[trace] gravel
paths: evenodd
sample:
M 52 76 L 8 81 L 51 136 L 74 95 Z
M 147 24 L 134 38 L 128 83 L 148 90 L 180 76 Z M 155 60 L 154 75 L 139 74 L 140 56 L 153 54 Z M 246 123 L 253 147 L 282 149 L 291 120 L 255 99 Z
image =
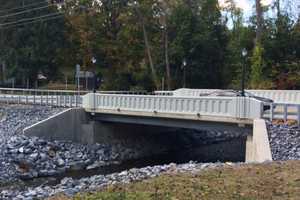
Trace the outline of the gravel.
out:
M 296 126 L 291 126 L 284 124 L 275 125 L 273 124 L 268 124 L 268 127 L 269 137 L 271 149 L 273 160 L 277 161 L 282 160 L 282 161 L 287 160 L 300 160 L 300 128 Z
M 108 165 L 120 163 L 122 161 L 138 158 L 140 153 L 145 153 L 139 150 L 143 148 L 142 144 L 137 144 L 130 147 L 125 147 L 121 144 L 102 144 L 86 145 L 78 144 L 66 141 L 47 141 L 43 139 L 35 137 L 28 137 L 22 134 L 22 129 L 63 110 L 57 108 L 34 106 L 15 106 L 5 106 L 0 107 L 0 140 L 1 144 L 0 149 L 0 186 L 8 182 L 31 179 L 34 178 L 52 176 L 64 173 L 68 171 L 80 170 L 85 169 L 89 170 Z
M 22 135 L 12 137 L 5 143 L 1 146 L 2 158 L 4 158 L 4 163 L 2 160 L 2 167 L 0 164 L 0 181 L 10 180 L 19 178 L 23 180 L 39 177 L 51 176 L 63 173 L 69 170 L 91 169 L 125 160 L 135 156 L 135 152 L 126 151 L 126 153 L 120 153 L 123 149 L 118 146 L 112 146 L 103 144 L 87 145 L 76 144 L 69 142 L 59 142 L 57 141 L 51 142 L 35 137 L 30 138 Z
M 208 168 L 220 167 L 226 164 L 218 163 L 196 163 L 192 162 L 185 164 L 172 164 L 126 170 L 122 172 L 105 175 L 97 175 L 84 178 L 76 179 L 68 177 L 62 179 L 59 184 L 45 184 L 45 181 L 39 186 L 28 187 L 21 184 L 23 180 L 29 180 L 40 177 L 52 177 L 73 170 L 90 170 L 132 159 L 139 158 L 141 152 L 147 150 L 143 142 L 136 146 L 129 148 L 119 144 L 110 145 L 106 144 L 83 145 L 65 141 L 47 141 L 43 139 L 35 137 L 28 137 L 21 134 L 24 128 L 46 118 L 63 110 L 63 109 L 40 106 L 34 106 L 6 105 L 0 107 L 0 199 L 42 199 L 61 192 L 71 196 L 79 192 L 92 190 L 112 184 L 121 183 L 127 183 L 157 176 L 163 173 L 171 172 L 194 172 Z M 283 125 L 274 125 L 268 124 L 271 149 L 274 160 L 300 160 L 300 128 Z M 204 141 L 212 142 L 219 141 L 219 142 L 247 136 L 243 133 L 222 133 L 218 131 L 196 133 L 198 132 L 185 130 L 185 134 L 181 133 L 180 129 L 181 136 L 178 138 L 175 133 L 172 137 L 166 136 L 169 143 L 174 145 L 179 139 L 183 146 L 190 145 L 195 146 Z M 20 187 L 5 183 L 20 183 Z
M 0 143 L 2 143 L 9 139 L 10 137 L 21 133 L 24 128 L 44 119 L 45 119 L 53 115 L 62 111 L 64 110 L 61 108 L 56 108 L 44 106 L 35 106 L 13 105 L 0 105 Z
M 28 199 L 36 199 L 34 198 L 43 199 L 52 196 L 58 193 L 63 193 L 68 196 L 72 196 L 79 192 L 84 191 L 92 191 L 96 189 L 102 188 L 106 186 L 121 183 L 128 183 L 158 176 L 164 173 L 168 173 L 187 172 L 194 173 L 204 169 L 221 167 L 227 164 L 219 163 L 199 163 L 189 162 L 191 163 L 177 165 L 173 163 L 168 165 L 164 165 L 158 166 L 148 167 L 137 169 L 135 168 L 117 173 L 106 175 L 97 175 L 86 178 L 79 179 L 65 178 L 59 184 L 55 186 L 42 186 L 33 188 L 29 188 L 23 191 L 3 190 L 0 194 L 1 199 L 19 200 Z M 234 164 L 230 163 L 230 165 L 235 166 L 240 164 L 238 163 Z

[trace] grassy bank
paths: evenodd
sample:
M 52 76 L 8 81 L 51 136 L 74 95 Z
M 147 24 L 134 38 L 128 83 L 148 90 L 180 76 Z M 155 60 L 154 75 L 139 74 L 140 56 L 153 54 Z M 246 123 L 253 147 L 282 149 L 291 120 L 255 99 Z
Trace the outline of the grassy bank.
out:
M 208 170 L 193 174 L 175 174 L 171 172 L 162 176 L 148 180 L 125 185 L 118 185 L 109 187 L 97 192 L 77 195 L 74 199 L 77 200 L 162 200 L 225 200 L 233 199 L 240 200 L 300 200 L 300 161 L 290 161 L 288 162 L 280 162 L 257 165 L 248 165 L 237 167 L 226 166 L 225 168 Z M 68 197 L 58 196 L 50 200 L 69 200 Z

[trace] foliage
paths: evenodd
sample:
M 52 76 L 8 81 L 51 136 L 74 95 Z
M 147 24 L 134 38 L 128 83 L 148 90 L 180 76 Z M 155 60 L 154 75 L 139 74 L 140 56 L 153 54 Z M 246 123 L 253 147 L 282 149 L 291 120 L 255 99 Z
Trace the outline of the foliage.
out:
M 268 89 L 265 87 L 268 87 L 268 83 L 265 78 L 266 78 L 264 75 L 263 70 L 265 66 L 265 62 L 263 57 L 264 51 L 264 50 L 260 43 L 257 43 L 253 51 L 253 55 L 251 59 L 251 65 L 250 84 L 250 88 L 255 88 Z
M 55 6 L 14 16 L 6 17 L 1 16 L 25 10 L 21 8 L 11 11 L 0 12 L 0 24 L 12 22 L 25 18 L 34 17 L 56 12 L 64 12 L 64 18 L 47 21 L 40 21 L 27 25 L 5 28 L 0 28 L 0 58 L 1 74 L 0 82 L 15 76 L 18 85 L 25 87 L 26 80 L 30 80 L 30 85 L 34 86 L 38 74 L 42 73 L 48 78 L 47 82 L 63 82 L 64 77 L 68 77 L 70 83 L 74 83 L 74 69 L 76 64 L 80 64 L 83 70 L 93 71 L 104 78 L 102 89 L 111 90 L 124 90 L 143 89 L 147 90 L 162 89 L 163 85 L 170 89 L 179 88 L 184 86 L 194 88 L 240 88 L 241 70 L 244 61 L 240 53 L 245 47 L 248 51 L 248 55 L 245 59 L 247 80 L 247 86 L 253 88 L 295 89 L 300 88 L 300 23 L 282 9 L 275 17 L 267 17 L 260 12 L 266 12 L 270 7 L 259 9 L 259 21 L 255 14 L 246 24 L 242 10 L 238 8 L 232 0 L 225 1 L 229 4 L 221 8 L 217 0 L 198 0 L 194 1 L 178 0 L 142 0 L 137 2 L 132 0 L 103 0 L 99 1 L 77 0 L 68 0 L 60 9 Z M 0 0 L 0 10 L 22 6 L 21 1 L 17 0 L 6 1 Z M 39 2 L 37 0 L 25 0 L 26 4 Z M 93 56 L 97 61 L 96 65 L 90 62 Z
M 3 66 L 5 62 L 7 71 L 6 73 L 8 77 L 15 77 L 24 86 L 27 79 L 28 80 L 33 87 L 37 78 L 37 74 L 41 73 L 45 76 L 53 80 L 59 78 L 59 69 L 62 57 L 61 53 L 63 48 L 65 48 L 64 25 L 64 20 L 59 19 L 54 22 L 42 23 L 42 21 L 34 24 L 17 26 L 10 25 L 0 30 L 2 36 L 0 40 L 1 45 L 0 58 L 0 62 Z M 8 14 L 13 14 L 21 10 L 17 10 L 12 13 L 1 13 L 1 23 L 10 23 L 15 22 L 24 18 L 29 18 L 34 17 L 35 13 L 26 13 L 9 17 L 2 17 Z M 20 1 L 16 0 L 8 1 L 4 1 L 0 0 L 1 9 L 8 8 L 20 7 Z M 44 15 L 55 12 L 55 8 L 50 7 L 41 11 L 36 11 L 39 15 Z M 34 0 L 28 0 L 27 3 L 34 3 Z

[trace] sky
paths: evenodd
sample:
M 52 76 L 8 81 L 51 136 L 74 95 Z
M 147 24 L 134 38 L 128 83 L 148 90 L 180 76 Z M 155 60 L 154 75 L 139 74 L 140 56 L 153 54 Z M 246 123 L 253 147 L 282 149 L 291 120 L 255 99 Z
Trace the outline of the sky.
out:
M 250 16 L 251 16 L 254 11 L 255 0 L 234 0 L 238 8 L 241 8 L 244 12 L 246 18 Z M 290 0 L 289 5 L 283 3 L 286 1 L 282 0 L 282 5 L 285 7 L 289 7 L 289 8 L 294 15 L 297 16 L 300 11 L 300 0 Z M 261 0 L 262 5 L 266 6 L 271 4 L 275 1 L 273 0 Z M 219 0 L 220 5 L 222 6 L 226 5 L 226 0 Z M 269 13 L 272 15 L 272 12 Z

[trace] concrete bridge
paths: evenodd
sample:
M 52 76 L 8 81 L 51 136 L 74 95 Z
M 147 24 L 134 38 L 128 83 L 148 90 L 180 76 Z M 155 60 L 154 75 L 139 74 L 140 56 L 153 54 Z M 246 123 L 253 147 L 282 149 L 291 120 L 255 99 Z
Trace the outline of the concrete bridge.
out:
M 215 92 L 215 90 L 192 90 L 184 89 L 172 91 L 155 92 L 155 95 L 135 94 L 121 94 L 124 92 L 105 92 L 93 93 L 73 91 L 31 91 L 28 93 L 20 89 L 22 93 L 20 91 L 8 93 L 2 93 L 0 96 L 0 101 L 6 102 L 60 106 L 72 108 L 59 114 L 25 129 L 24 134 L 33 135 L 54 139 L 71 140 L 79 142 L 90 143 L 106 140 L 112 136 L 118 134 L 123 134 L 124 137 L 139 128 L 141 132 L 145 132 L 145 126 L 149 129 L 162 127 L 207 130 L 235 131 L 248 133 L 246 157 L 246 161 L 262 161 L 272 159 L 268 142 L 267 128 L 263 118 L 267 117 L 271 119 L 278 116 L 278 111 L 274 112 L 274 108 L 278 109 L 278 105 L 283 104 L 282 114 L 282 118 L 286 120 L 291 116 L 300 122 L 300 106 L 298 100 L 299 96 L 298 91 L 292 92 L 285 92 L 289 95 L 283 95 L 279 96 L 282 92 L 275 91 L 267 93 L 275 100 L 275 103 L 268 103 L 269 109 L 265 109 L 266 103 L 251 97 L 229 96 L 204 96 L 200 94 Z M 288 107 L 293 105 L 293 110 L 289 112 Z M 53 133 L 52 135 L 44 134 L 49 132 Z M 257 95 L 261 91 L 256 91 Z
M 22 104 L 45 105 L 61 107 L 67 107 L 71 108 L 78 107 L 83 107 L 83 101 L 84 95 L 89 93 L 89 91 L 58 90 L 43 90 L 29 89 L 7 88 L 0 88 L 0 102 L 10 104 L 8 103 Z M 268 106 L 274 108 L 266 110 L 261 114 L 262 118 L 271 120 L 276 119 L 282 119 L 285 121 L 289 119 L 295 120 L 300 123 L 300 90 L 246 90 L 254 95 L 272 99 L 274 102 Z M 182 101 L 183 98 L 186 98 L 186 102 L 188 98 L 194 98 L 205 97 L 202 95 L 210 94 L 217 91 L 222 91 L 224 90 L 206 89 L 187 89 L 183 88 L 172 91 L 156 91 L 150 94 L 144 91 L 100 91 L 96 94 L 119 95 L 121 99 L 124 94 L 129 98 L 129 95 L 138 95 L 137 98 L 142 97 L 150 97 L 146 98 L 147 102 L 149 98 L 155 96 L 159 96 L 160 100 L 156 99 L 155 101 L 163 101 L 166 99 L 162 96 L 174 97 L 178 98 L 177 102 Z M 210 105 L 206 110 L 196 113 L 202 115 L 201 112 L 206 115 L 210 115 Z M 91 107 L 91 105 L 84 104 L 88 111 Z M 141 112 L 141 108 L 130 108 L 131 111 L 137 109 Z M 243 118 L 240 112 L 240 116 L 231 115 L 238 118 Z M 212 113 L 215 118 L 215 111 L 212 109 Z M 159 110 L 152 108 L 154 113 Z M 182 111 L 177 110 L 176 113 L 180 113 Z M 213 95 L 209 95 L 210 98 L 214 97 Z M 175 98 L 170 98 L 173 102 Z M 214 98 L 220 98 L 218 95 Z M 187 109 L 194 110 L 191 107 Z M 115 99 L 115 95 L 113 99 Z M 217 107 L 213 109 L 217 109 Z
M 244 128 L 252 125 L 254 119 L 261 118 L 263 107 L 263 103 L 253 98 L 235 97 L 187 97 L 165 96 L 135 95 L 126 95 L 106 94 L 88 93 L 83 98 L 83 107 L 85 111 L 95 116 L 98 120 L 110 122 L 119 122 L 172 127 L 185 128 L 212 128 L 216 129 L 216 127 L 228 128 L 229 127 L 237 129 Z

